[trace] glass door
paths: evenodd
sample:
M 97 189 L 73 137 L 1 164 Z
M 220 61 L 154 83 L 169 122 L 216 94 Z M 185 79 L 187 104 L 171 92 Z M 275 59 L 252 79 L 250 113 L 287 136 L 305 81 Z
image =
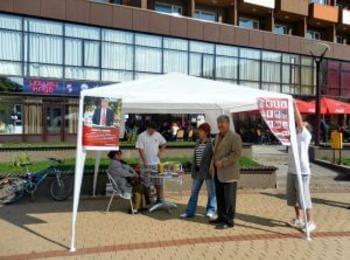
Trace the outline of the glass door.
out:
M 63 134 L 64 126 L 63 113 L 64 115 L 63 107 L 61 104 L 57 104 L 53 103 L 53 104 L 46 103 L 45 105 L 44 103 L 44 108 L 45 128 L 44 126 L 45 132 L 45 137 L 46 141 L 63 141 Z

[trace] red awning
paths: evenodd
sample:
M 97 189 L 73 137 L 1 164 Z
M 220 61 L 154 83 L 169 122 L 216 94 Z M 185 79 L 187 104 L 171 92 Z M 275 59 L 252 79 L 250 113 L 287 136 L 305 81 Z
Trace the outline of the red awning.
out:
M 305 114 L 311 114 L 315 113 L 315 105 L 311 102 L 307 102 L 302 100 L 296 99 L 295 100 L 296 106 L 297 106 L 300 113 Z
M 324 96 L 321 100 L 322 107 L 325 107 L 327 111 L 326 115 L 327 114 L 350 114 L 350 104 L 333 99 L 325 97 Z
M 342 114 L 350 114 L 350 104 L 333 99 L 325 97 L 324 96 L 321 100 L 321 114 L 327 115 Z M 296 100 L 296 103 L 300 113 L 307 114 L 314 114 L 315 112 L 315 100 L 308 102 L 300 100 Z

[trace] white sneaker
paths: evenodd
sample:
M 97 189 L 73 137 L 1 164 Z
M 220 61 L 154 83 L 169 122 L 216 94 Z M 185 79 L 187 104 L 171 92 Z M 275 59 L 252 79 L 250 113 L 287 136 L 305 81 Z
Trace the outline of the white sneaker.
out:
M 316 228 L 316 224 L 312 222 L 309 222 L 307 223 L 309 232 L 313 232 Z M 303 232 L 306 233 L 306 228 L 303 228 Z
M 294 219 L 288 223 L 293 227 L 299 228 L 303 228 L 305 224 L 304 220 L 300 219 Z
M 190 218 L 190 216 L 186 213 L 184 213 L 180 215 L 180 218 L 185 219 Z
M 119 194 L 120 197 L 124 199 L 131 199 L 132 195 L 133 194 L 129 193 L 126 192 L 122 194 Z
M 217 218 L 217 214 L 214 212 L 209 212 L 207 213 L 206 214 L 206 218 L 207 216 L 210 220 L 215 219 Z

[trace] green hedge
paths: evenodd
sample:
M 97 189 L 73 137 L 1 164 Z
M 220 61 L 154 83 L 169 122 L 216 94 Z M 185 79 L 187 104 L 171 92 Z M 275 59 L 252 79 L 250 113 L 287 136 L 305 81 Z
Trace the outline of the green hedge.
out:
M 0 163 L 0 176 L 22 175 L 25 173 L 25 169 L 22 167 L 14 166 L 12 162 L 7 163 Z M 185 168 L 189 168 L 191 163 L 192 157 L 168 157 L 162 158 L 162 162 L 168 161 L 175 162 L 183 164 Z M 39 161 L 34 163 L 27 168 L 34 173 L 45 169 L 53 164 L 49 161 Z M 249 168 L 259 166 L 259 164 L 251 159 L 244 156 L 240 158 L 240 164 L 242 168 Z M 65 171 L 74 170 L 75 163 L 75 159 L 68 159 L 63 161 L 62 165 L 60 165 L 60 169 Z M 95 161 L 94 159 L 86 159 L 85 170 L 93 170 Z M 103 169 L 107 168 L 109 163 L 109 159 L 101 159 L 100 168 Z M 127 160 L 126 161 L 130 164 L 137 164 L 139 158 L 132 158 Z

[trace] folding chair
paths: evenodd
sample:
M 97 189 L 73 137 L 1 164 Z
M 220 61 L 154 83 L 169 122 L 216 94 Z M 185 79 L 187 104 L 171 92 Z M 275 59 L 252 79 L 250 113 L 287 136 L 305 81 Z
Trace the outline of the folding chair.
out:
M 107 175 L 110 185 L 111 183 L 112 189 L 113 191 L 107 207 L 106 212 L 109 212 L 110 208 L 110 207 L 115 196 L 118 196 L 123 199 L 128 200 L 129 200 L 131 208 L 132 215 L 133 213 L 134 215 L 134 210 L 132 202 L 132 198 L 130 195 L 130 198 L 126 198 L 121 194 L 119 192 L 118 186 L 114 179 L 113 178 L 107 170 Z

